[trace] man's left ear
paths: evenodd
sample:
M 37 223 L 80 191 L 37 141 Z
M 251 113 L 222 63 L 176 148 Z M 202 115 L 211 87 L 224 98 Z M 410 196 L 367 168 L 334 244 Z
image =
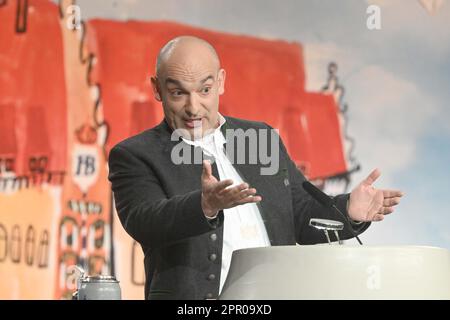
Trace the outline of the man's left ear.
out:
M 226 73 L 224 69 L 220 69 L 219 72 L 218 76 L 219 84 L 219 95 L 222 95 L 224 93 L 225 89 L 225 83 Z

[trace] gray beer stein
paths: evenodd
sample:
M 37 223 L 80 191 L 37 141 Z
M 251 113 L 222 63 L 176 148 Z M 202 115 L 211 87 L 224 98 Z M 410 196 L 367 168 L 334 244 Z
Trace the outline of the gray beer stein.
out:
M 114 276 L 104 275 L 87 276 L 82 268 L 75 266 L 79 274 L 77 281 L 77 291 L 73 295 L 72 300 L 121 300 L 121 291 L 119 283 Z

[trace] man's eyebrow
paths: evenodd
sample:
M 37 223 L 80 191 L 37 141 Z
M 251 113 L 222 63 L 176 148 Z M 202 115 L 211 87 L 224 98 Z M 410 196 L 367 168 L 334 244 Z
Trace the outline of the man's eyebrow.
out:
M 170 83 L 174 84 L 180 87 L 182 87 L 182 85 L 180 81 L 170 78 L 167 78 L 165 81 L 166 85 Z
M 175 79 L 168 77 L 165 81 L 166 85 L 169 84 L 173 84 L 177 86 L 182 88 L 183 86 L 181 82 Z M 208 76 L 199 82 L 202 84 L 203 84 L 209 80 L 214 80 L 214 79 L 213 75 L 208 75 Z
M 212 80 L 214 80 L 214 77 L 211 75 L 208 76 L 200 82 L 202 83 L 202 84 L 211 79 Z

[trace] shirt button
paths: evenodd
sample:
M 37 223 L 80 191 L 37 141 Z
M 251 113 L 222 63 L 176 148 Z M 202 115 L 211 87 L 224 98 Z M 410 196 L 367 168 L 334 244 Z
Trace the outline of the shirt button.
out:
M 216 241 L 217 239 L 217 234 L 214 233 L 210 235 L 210 238 L 212 241 Z
M 210 261 L 215 261 L 217 257 L 217 255 L 213 253 L 213 255 L 212 253 L 209 257 Z
M 211 281 L 215 279 L 215 275 L 214 274 L 210 274 L 208 277 L 208 280 L 212 280 Z

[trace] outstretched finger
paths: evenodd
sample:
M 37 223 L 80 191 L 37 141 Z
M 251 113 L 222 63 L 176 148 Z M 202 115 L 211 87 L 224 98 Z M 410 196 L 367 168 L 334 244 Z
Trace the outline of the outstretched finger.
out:
M 392 213 L 393 211 L 394 213 L 394 208 L 392 207 L 384 207 L 380 209 L 379 213 L 383 215 L 387 215 Z
M 383 201 L 383 206 L 388 207 L 398 205 L 400 202 L 401 197 L 395 197 L 391 198 L 385 198 Z
M 209 160 L 203 160 L 203 164 L 202 179 L 204 178 L 208 178 L 212 175 L 212 171 L 211 164 Z
M 233 194 L 237 194 L 244 190 L 248 188 L 250 186 L 246 183 L 242 183 L 236 186 L 231 188 L 223 189 L 218 193 L 221 195 L 222 195 L 225 193 Z
M 378 178 L 381 174 L 381 173 L 378 169 L 374 169 L 369 175 L 366 179 L 364 179 L 362 183 L 366 185 L 372 185 Z
M 373 218 L 372 221 L 382 221 L 384 219 L 384 215 L 380 214 L 376 214 Z
M 242 191 L 237 195 L 238 199 L 239 200 L 250 196 L 254 196 L 256 193 L 257 192 L 255 188 L 250 188 Z
M 236 205 L 242 205 L 248 203 L 257 203 L 261 201 L 262 199 L 262 197 L 260 196 L 248 196 L 236 202 Z
M 228 179 L 221 181 L 217 182 L 217 183 L 213 188 L 212 192 L 214 192 L 218 194 L 220 194 L 225 190 L 230 190 L 225 188 L 227 188 L 232 185 L 234 184 L 233 180 L 229 179 Z
M 384 198 L 391 198 L 400 197 L 404 196 L 404 193 L 402 191 L 398 190 L 382 190 Z

